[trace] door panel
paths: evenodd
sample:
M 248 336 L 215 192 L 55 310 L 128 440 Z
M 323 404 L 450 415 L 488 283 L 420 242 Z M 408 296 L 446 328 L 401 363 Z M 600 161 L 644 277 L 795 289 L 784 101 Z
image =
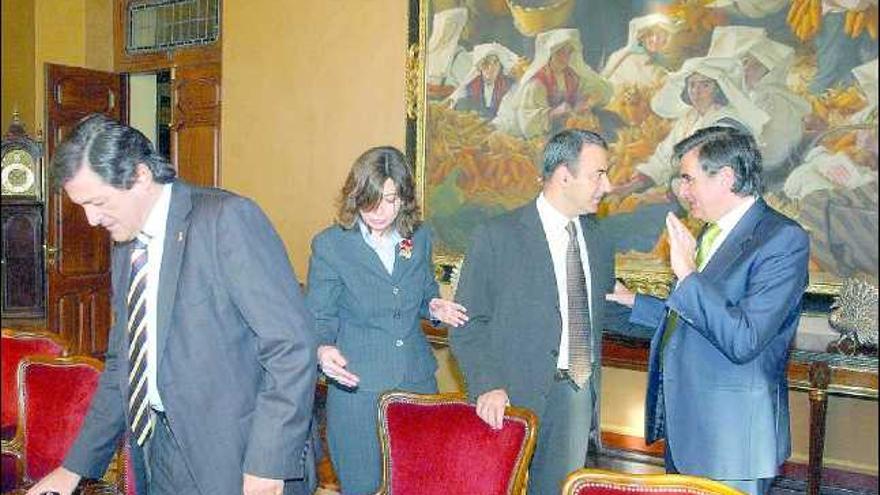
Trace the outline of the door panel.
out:
M 173 73 L 172 88 L 173 114 L 171 128 L 171 138 L 172 160 L 181 178 L 196 185 L 209 186 L 217 185 L 219 180 L 220 149 L 221 73 L 219 63 L 177 67 Z
M 102 357 L 107 347 L 107 338 L 111 322 L 110 295 L 110 257 L 111 241 L 105 229 L 89 226 L 82 208 L 72 203 L 61 191 L 54 191 L 50 184 L 47 215 L 47 281 L 48 289 L 47 306 L 49 330 L 59 333 L 70 343 L 73 352 Z M 55 148 L 79 120 L 91 113 L 100 112 L 122 122 L 127 120 L 125 87 L 121 75 L 73 67 L 46 64 L 46 137 L 47 163 L 51 163 Z

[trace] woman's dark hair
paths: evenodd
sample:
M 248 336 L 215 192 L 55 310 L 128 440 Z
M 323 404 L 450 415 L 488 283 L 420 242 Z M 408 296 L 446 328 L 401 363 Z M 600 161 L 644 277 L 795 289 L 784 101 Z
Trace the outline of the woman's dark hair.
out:
M 403 238 L 410 237 L 420 224 L 420 213 L 415 194 L 415 183 L 411 167 L 402 152 L 391 146 L 382 146 L 369 149 L 356 159 L 351 169 L 340 194 L 337 218 L 339 225 L 346 229 L 355 228 L 361 212 L 375 209 L 383 198 L 384 183 L 389 179 L 396 185 L 398 198 L 401 202 L 400 210 L 394 222 L 394 226 Z

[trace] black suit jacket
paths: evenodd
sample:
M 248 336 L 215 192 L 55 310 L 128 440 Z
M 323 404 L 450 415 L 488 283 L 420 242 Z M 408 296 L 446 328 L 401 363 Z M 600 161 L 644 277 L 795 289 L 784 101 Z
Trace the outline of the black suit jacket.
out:
M 550 251 L 535 201 L 495 218 L 475 231 L 463 265 L 455 300 L 468 308 L 469 320 L 466 325 L 450 331 L 450 343 L 466 379 L 469 396 L 474 400 L 483 393 L 496 388 L 505 389 L 512 404 L 529 408 L 541 416 L 545 407 L 547 393 L 553 381 L 561 335 L 561 318 L 557 288 Z M 613 291 L 615 277 L 612 252 L 603 244 L 600 223 L 590 215 L 580 217 L 589 259 L 592 282 L 591 300 L 593 310 L 591 314 L 593 378 L 600 384 L 602 328 L 629 328 L 627 307 L 605 301 L 604 295 Z M 598 401 L 595 401 L 593 426 L 598 429 Z

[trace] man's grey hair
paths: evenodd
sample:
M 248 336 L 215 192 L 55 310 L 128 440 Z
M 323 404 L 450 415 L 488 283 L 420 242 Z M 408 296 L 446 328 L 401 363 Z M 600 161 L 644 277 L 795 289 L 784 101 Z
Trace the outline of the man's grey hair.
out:
M 762 158 L 756 140 L 750 133 L 738 128 L 723 126 L 713 126 L 698 130 L 674 146 L 674 161 L 679 162 L 686 153 L 696 149 L 698 161 L 703 171 L 712 177 L 725 167 L 730 167 L 735 175 L 735 181 L 730 191 L 740 196 L 761 195 L 764 187 L 762 176 Z

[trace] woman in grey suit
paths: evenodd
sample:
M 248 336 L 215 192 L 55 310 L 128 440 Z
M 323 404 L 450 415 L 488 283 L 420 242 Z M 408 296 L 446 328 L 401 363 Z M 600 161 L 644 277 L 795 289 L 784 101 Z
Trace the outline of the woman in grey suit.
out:
M 337 224 L 320 233 L 313 239 L 308 282 L 307 302 L 315 317 L 319 333 L 318 361 L 330 384 L 327 402 L 327 423 L 330 454 L 344 494 L 375 493 L 381 481 L 380 453 L 377 432 L 377 401 L 382 392 L 393 389 L 436 394 L 436 361 L 421 328 L 420 320 L 429 317 L 457 327 L 467 320 L 464 307 L 439 298 L 431 260 L 431 234 L 420 222 L 412 172 L 403 154 L 393 147 L 377 147 L 367 151 L 356 160 L 340 194 Z

